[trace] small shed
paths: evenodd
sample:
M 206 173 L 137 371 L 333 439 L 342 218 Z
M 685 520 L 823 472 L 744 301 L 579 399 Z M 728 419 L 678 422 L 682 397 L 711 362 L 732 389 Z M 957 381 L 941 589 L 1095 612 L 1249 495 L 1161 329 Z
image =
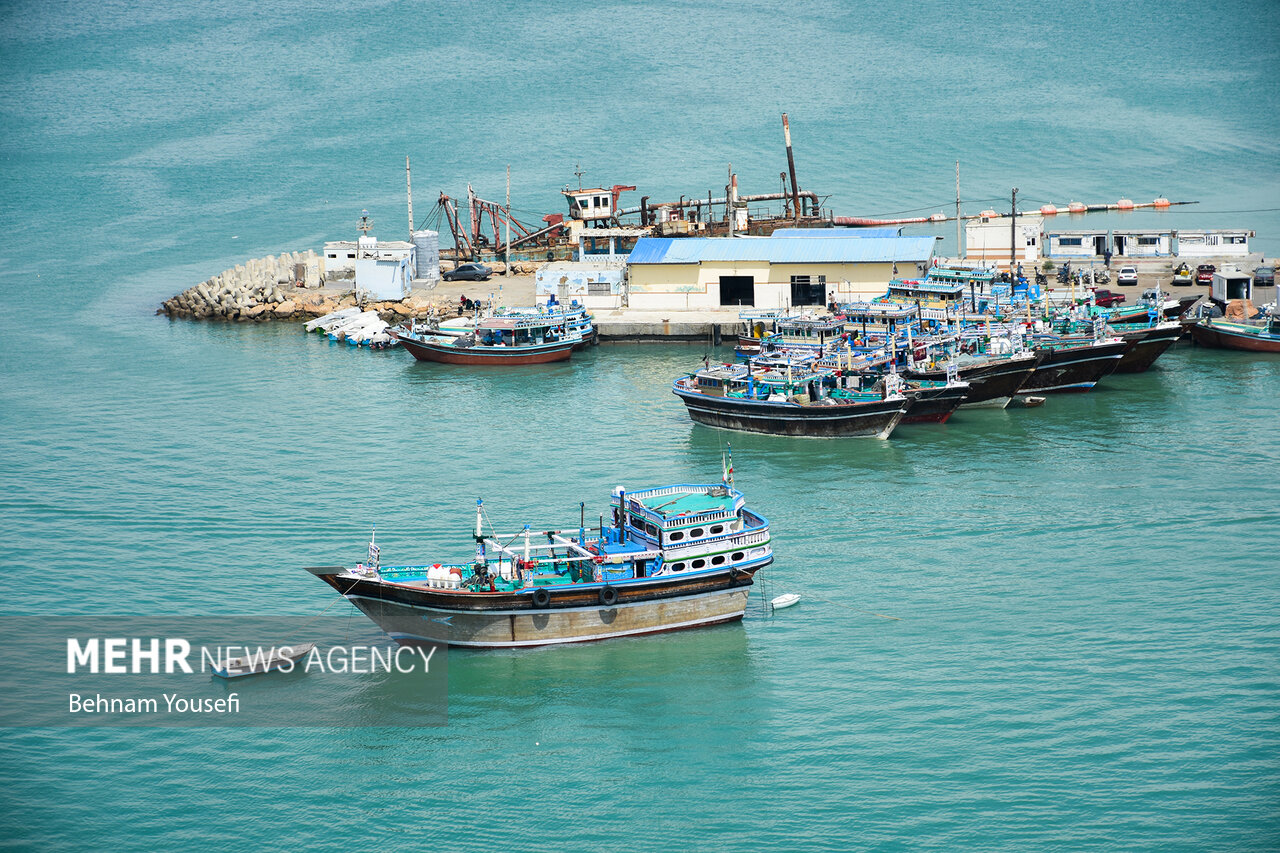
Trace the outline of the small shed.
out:
M 1044 242 L 1046 257 L 1067 259 L 1100 257 L 1104 254 L 1109 243 L 1107 229 L 1089 229 L 1087 230 L 1047 230 L 1044 235 Z
M 400 241 L 380 242 L 366 233 L 356 241 L 355 274 L 355 290 L 374 300 L 401 300 L 410 293 L 415 266 L 416 248 L 412 243 Z

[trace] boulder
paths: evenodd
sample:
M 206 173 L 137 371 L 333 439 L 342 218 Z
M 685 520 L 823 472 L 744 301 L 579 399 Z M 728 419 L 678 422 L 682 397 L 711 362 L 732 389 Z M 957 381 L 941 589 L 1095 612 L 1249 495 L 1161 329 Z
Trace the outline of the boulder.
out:
M 274 313 L 277 317 L 286 318 L 292 315 L 296 309 L 296 304 L 291 300 L 286 300 L 275 306 Z

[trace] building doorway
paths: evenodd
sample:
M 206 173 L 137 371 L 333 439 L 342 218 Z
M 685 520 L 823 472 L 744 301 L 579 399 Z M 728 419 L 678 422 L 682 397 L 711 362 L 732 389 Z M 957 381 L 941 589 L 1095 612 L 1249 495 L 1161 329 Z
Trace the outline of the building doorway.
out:
M 1123 235 L 1116 235 L 1114 239 L 1116 248 L 1115 254 L 1119 256 L 1126 256 L 1126 237 Z
M 1103 256 L 1106 252 L 1106 235 L 1096 235 L 1094 238 L 1094 247 L 1096 256 Z
M 754 276 L 721 276 L 719 280 L 720 290 L 720 305 L 754 306 Z
M 826 304 L 826 276 L 797 276 L 790 277 L 790 288 L 791 306 L 822 306 Z

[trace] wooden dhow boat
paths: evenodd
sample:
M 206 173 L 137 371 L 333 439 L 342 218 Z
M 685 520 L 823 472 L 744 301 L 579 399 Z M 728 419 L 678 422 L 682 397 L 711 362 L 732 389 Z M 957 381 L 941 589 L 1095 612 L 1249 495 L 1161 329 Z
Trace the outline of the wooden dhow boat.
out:
M 418 360 L 463 365 L 519 365 L 547 363 L 569 359 L 574 348 L 582 344 L 582 336 L 576 331 L 570 330 L 564 317 L 537 317 L 511 316 L 507 317 L 491 317 L 478 321 L 474 333 L 454 337 L 401 328 L 392 331 L 393 336 Z
M 678 379 L 673 384 L 673 391 L 684 403 L 692 420 L 705 425 L 728 429 L 777 435 L 813 437 L 865 437 L 888 438 L 910 407 L 909 398 L 893 389 L 878 393 L 836 388 L 832 373 L 815 370 L 804 362 L 755 370 L 748 364 L 707 365 L 701 370 Z
M 381 566 L 377 546 L 371 542 L 367 561 L 355 567 L 319 567 L 308 569 L 358 607 L 401 645 L 436 644 L 476 648 L 508 648 L 580 642 L 685 629 L 742 619 L 755 573 L 773 562 L 768 520 L 747 508 L 743 494 L 732 487 L 732 462 L 726 463 L 725 483 L 666 486 L 632 491 L 617 486 L 610 499 L 612 523 L 590 537 L 582 525 L 575 531 L 531 531 L 529 525 L 512 536 L 485 535 L 483 501 L 477 501 L 474 557 L 468 562 Z
M 1257 352 L 1280 353 L 1280 316 L 1273 316 L 1263 321 L 1232 321 L 1219 318 L 1204 318 L 1188 328 L 1196 343 L 1211 347 Z

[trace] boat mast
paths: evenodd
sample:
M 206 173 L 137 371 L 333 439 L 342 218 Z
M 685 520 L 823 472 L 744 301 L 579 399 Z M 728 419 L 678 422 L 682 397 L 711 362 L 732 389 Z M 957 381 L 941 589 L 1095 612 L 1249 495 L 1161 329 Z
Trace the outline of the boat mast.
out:
M 957 244 L 956 257 L 963 259 L 964 255 L 961 231 L 961 210 L 960 187 L 960 173 L 959 162 L 957 159 L 956 164 L 956 218 Z
M 406 174 L 407 196 L 408 209 L 409 231 L 409 241 L 413 242 L 414 222 L 412 200 L 411 178 L 410 167 L 410 158 L 406 154 Z
M 476 563 L 481 566 L 486 565 L 484 539 L 482 529 L 482 511 L 483 503 L 482 499 L 477 499 L 475 539 L 476 543 Z

